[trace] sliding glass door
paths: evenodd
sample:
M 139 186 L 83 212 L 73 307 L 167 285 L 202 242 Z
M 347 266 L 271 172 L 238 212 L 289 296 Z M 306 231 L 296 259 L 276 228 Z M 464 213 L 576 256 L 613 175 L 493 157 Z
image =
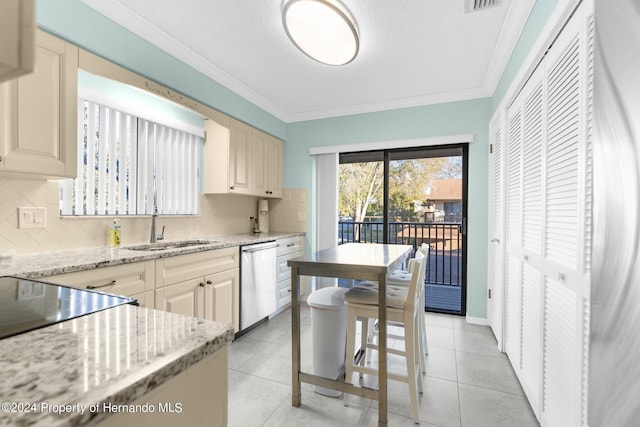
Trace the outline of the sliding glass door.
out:
M 425 306 L 428 310 L 460 314 L 465 314 L 466 208 L 466 168 L 467 145 L 350 153 L 340 154 L 339 179 L 339 213 L 338 236 L 339 243 L 352 242 L 371 242 L 409 244 L 416 248 L 424 244 L 430 246 L 430 252 L 425 281 Z

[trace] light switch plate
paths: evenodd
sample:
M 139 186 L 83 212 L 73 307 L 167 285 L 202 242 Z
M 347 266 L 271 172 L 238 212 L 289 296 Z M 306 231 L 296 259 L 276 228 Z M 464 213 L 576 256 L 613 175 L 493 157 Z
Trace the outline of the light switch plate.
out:
M 46 228 L 46 207 L 18 207 L 18 226 L 20 229 L 27 228 Z

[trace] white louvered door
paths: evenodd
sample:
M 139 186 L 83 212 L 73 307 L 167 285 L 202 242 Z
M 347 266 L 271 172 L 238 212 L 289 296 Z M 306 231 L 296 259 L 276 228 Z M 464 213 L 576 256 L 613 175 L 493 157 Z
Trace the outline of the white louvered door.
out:
M 523 139 L 522 96 L 518 96 L 507 110 L 506 178 L 506 219 L 505 223 L 506 233 L 506 297 L 505 346 L 506 352 L 514 366 L 519 368 L 521 355 L 521 301 L 522 231 L 522 151 Z
M 497 114 L 492 121 L 490 127 L 490 142 L 491 146 L 490 165 L 490 216 L 491 220 L 489 233 L 490 239 L 488 251 L 489 256 L 488 275 L 488 288 L 489 292 L 488 307 L 488 313 L 490 325 L 498 344 L 498 350 L 504 351 L 503 329 L 504 289 L 504 217 L 503 213 L 504 205 L 504 154 L 505 126 L 503 114 Z
M 523 166 L 522 189 L 523 196 L 522 209 L 522 227 L 523 231 L 522 250 L 521 327 L 520 331 L 521 349 L 521 357 L 518 375 L 535 413 L 539 418 L 539 408 L 542 371 L 540 350 L 542 342 L 541 316 L 542 310 L 542 236 L 544 211 L 543 200 L 543 152 L 546 133 L 543 110 L 546 101 L 544 79 L 545 63 L 543 62 L 530 78 L 522 93 L 523 139 L 522 162 Z
M 589 327 L 588 320 L 590 277 L 585 260 L 589 259 L 590 237 L 590 189 L 586 184 L 592 180 L 588 163 L 590 118 L 589 109 L 590 65 L 592 61 L 593 15 L 591 2 L 583 2 L 554 45 L 547 58 L 548 95 L 545 199 L 544 264 L 543 385 L 542 422 L 546 425 L 580 426 L 586 421 L 586 381 Z
M 539 65 L 507 110 L 505 139 L 503 140 L 505 201 L 502 211 L 505 216 L 506 241 L 504 258 L 505 296 L 505 349 L 532 407 L 542 426 L 587 426 L 590 282 L 592 177 L 591 118 L 593 67 L 593 1 L 585 0 L 576 11 Z M 493 212 L 495 200 L 492 195 L 491 237 L 499 216 Z M 499 269 L 490 251 L 490 269 Z M 492 123 L 490 131 L 495 141 L 495 128 Z M 500 273 L 492 271 L 490 278 Z

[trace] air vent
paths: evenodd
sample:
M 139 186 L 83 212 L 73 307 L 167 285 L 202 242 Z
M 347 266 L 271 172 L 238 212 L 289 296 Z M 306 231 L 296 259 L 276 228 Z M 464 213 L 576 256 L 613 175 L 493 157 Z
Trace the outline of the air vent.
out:
M 466 0 L 466 12 L 474 12 L 483 10 L 494 7 L 499 6 L 502 0 Z

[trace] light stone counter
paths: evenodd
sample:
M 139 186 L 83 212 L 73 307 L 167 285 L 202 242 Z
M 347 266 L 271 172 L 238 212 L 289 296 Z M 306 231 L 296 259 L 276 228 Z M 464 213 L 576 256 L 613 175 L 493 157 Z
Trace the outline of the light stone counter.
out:
M 91 405 L 115 404 L 120 405 L 131 404 L 144 395 L 225 346 L 233 339 L 233 329 L 231 325 L 128 305 L 124 305 L 1 340 L 0 349 L 0 401 L 12 403 L 13 407 L 4 405 L 0 411 L 0 426 L 72 426 L 93 425 L 111 414 L 101 411 L 90 411 Z M 69 411 L 60 415 L 55 412 L 63 407 Z
M 7 260 L 0 260 L 0 276 L 17 276 L 32 279 L 66 273 L 122 264 L 161 258 L 223 248 L 257 243 L 289 237 L 302 235 L 305 233 L 268 232 L 270 233 L 225 235 L 202 238 L 213 242 L 209 244 L 157 251 L 147 251 L 129 250 L 126 245 L 116 250 L 106 247 L 101 247 L 49 252 L 27 255 L 15 256 Z

